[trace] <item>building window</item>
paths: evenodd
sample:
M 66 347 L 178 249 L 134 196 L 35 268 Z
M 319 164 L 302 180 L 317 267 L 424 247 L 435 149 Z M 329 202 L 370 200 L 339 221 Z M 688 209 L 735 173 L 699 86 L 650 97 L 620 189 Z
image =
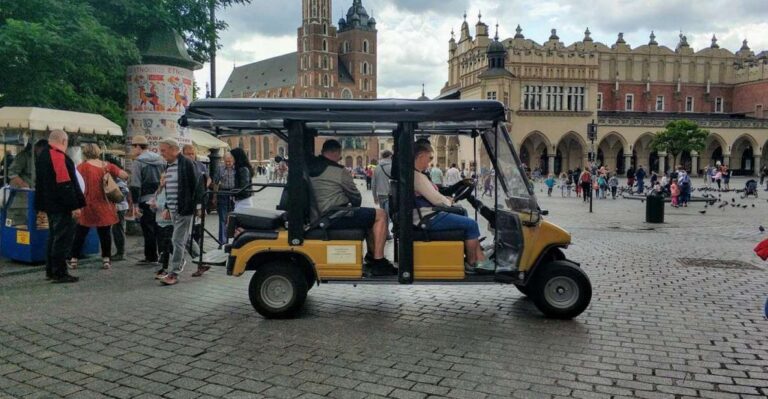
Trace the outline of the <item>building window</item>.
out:
M 369 53 L 369 44 L 367 40 L 364 40 L 363 43 L 363 53 Z
M 722 113 L 723 111 L 723 98 L 721 97 L 716 97 L 715 100 L 715 108 L 714 112 L 717 113 Z
M 328 28 L 327 24 L 324 23 L 323 26 L 323 35 L 328 35 Z
M 656 98 L 656 102 L 655 109 L 657 112 L 663 112 L 664 110 L 664 96 L 657 96 Z
M 368 64 L 367 62 L 363 62 L 362 65 L 362 73 L 363 75 L 367 75 L 368 73 Z
M 489 100 L 497 100 L 497 92 L 495 91 L 489 91 L 488 93 L 487 91 L 486 99 Z
M 633 111 L 633 105 L 634 95 L 632 94 L 627 94 L 625 98 L 625 110 L 628 111 Z
M 344 41 L 342 45 L 342 53 L 344 54 L 349 52 L 349 43 L 348 41 Z
M 329 60 L 328 56 L 323 56 L 322 63 L 322 68 L 327 70 L 329 67 Z
M 329 87 L 329 76 L 330 75 L 326 74 L 324 76 L 323 74 L 322 83 L 323 87 Z
M 597 110 L 600 111 L 602 110 L 603 106 L 603 93 L 599 92 L 598 94 L 597 92 Z
M 687 96 L 686 99 L 685 111 L 688 112 L 694 112 L 694 98 L 691 96 Z
M 322 45 L 322 51 L 327 51 L 328 49 L 327 45 L 327 41 L 324 39 L 323 38 Z
M 370 88 L 369 84 L 369 80 L 367 79 L 365 79 L 364 82 L 364 91 L 368 91 Z
M 348 89 L 344 88 L 346 89 L 343 89 L 341 95 L 343 100 L 344 99 L 352 99 L 352 92 Z
M 303 39 L 303 43 L 302 47 L 304 52 L 306 52 L 308 49 L 308 43 L 307 39 Z
M 525 85 L 523 88 L 522 103 L 522 109 L 527 110 L 569 111 L 574 112 L 583 111 L 585 108 L 586 88 L 582 86 L 551 86 Z
M 304 70 L 306 68 L 305 57 L 302 56 L 301 59 L 301 69 Z

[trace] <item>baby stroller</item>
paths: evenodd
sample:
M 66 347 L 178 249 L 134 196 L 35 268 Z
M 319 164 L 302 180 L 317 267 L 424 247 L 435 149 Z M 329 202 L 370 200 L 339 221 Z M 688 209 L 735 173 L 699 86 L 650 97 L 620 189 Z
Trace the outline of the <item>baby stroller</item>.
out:
M 745 188 L 743 198 L 745 198 L 751 195 L 755 197 L 756 199 L 758 196 L 758 191 L 757 189 L 758 185 L 756 180 L 752 179 L 749 179 L 745 184 Z

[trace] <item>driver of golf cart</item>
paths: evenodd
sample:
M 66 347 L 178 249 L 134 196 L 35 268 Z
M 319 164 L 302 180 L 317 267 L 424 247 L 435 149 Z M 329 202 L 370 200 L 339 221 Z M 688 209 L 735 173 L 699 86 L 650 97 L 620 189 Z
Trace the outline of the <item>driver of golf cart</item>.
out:
M 365 257 L 365 261 L 378 275 L 387 274 L 397 274 L 396 270 L 390 261 L 385 258 L 384 251 L 387 235 L 387 219 L 384 210 L 360 207 L 362 200 L 361 194 L 357 188 L 352 177 L 339 162 L 341 158 L 341 144 L 336 140 L 330 139 L 324 142 L 320 155 L 310 160 L 308 164 L 309 176 L 316 206 L 311 209 L 310 219 L 314 221 L 330 214 L 327 230 L 344 229 L 367 229 L 366 237 L 368 252 Z
M 476 221 L 464 215 L 454 213 L 453 200 L 441 194 L 433 183 L 421 171 L 426 170 L 433 158 L 433 149 L 430 144 L 420 141 L 415 144 L 414 153 L 414 199 L 413 222 L 415 226 L 430 231 L 463 230 L 466 261 L 465 266 L 465 271 L 470 274 L 493 270 L 494 266 L 492 261 L 485 259 L 482 248 L 479 243 L 480 233 L 478 225 Z

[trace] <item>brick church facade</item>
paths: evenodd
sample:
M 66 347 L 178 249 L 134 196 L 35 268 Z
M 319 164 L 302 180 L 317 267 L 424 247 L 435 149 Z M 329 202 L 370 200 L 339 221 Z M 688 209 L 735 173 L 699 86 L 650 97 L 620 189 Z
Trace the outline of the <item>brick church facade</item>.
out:
M 369 15 L 360 0 L 354 0 L 347 12 L 338 22 L 338 26 L 333 25 L 331 0 L 302 0 L 302 24 L 297 30 L 297 51 L 234 68 L 219 97 L 224 98 L 317 98 L 340 99 L 373 99 L 377 97 L 377 32 L 375 19 Z M 233 136 L 224 138 L 233 147 L 241 147 L 249 154 L 252 161 L 262 161 L 287 154 L 286 144 L 275 137 L 257 138 Z M 377 138 L 364 139 L 350 138 L 342 140 L 343 150 L 342 163 L 349 167 L 364 166 L 378 157 L 380 145 Z M 319 138 L 317 148 L 325 139 Z

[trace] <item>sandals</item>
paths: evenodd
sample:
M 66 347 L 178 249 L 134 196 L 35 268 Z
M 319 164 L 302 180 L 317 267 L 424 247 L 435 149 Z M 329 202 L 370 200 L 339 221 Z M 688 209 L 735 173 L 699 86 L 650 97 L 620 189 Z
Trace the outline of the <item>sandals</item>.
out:
M 68 268 L 71 270 L 76 270 L 78 267 L 78 258 L 71 258 L 68 262 Z
M 203 275 L 204 273 L 210 269 L 210 266 L 199 266 L 197 271 L 192 274 L 191 276 L 194 277 L 199 277 Z
M 108 270 L 111 269 L 112 264 L 110 259 L 106 258 L 103 259 L 102 268 L 100 269 L 104 270 Z

